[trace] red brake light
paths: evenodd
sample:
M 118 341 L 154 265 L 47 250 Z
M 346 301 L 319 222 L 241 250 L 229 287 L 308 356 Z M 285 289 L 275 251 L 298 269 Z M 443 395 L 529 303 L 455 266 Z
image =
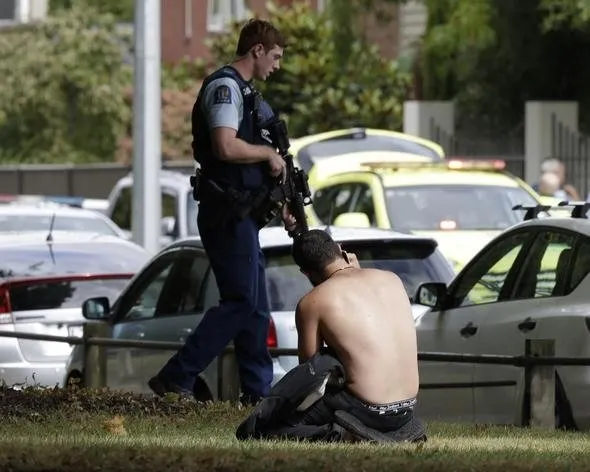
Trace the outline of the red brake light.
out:
M 267 341 L 267 347 L 270 348 L 276 348 L 278 344 L 276 330 L 274 322 L 272 318 L 270 318 L 269 331 L 268 330 Z
M 4 286 L 0 286 L 0 324 L 13 323 L 11 311 L 10 297 L 8 288 Z

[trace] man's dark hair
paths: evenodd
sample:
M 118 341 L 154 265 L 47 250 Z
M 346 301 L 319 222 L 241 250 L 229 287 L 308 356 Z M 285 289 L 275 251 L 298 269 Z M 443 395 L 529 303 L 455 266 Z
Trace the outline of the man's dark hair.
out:
M 308 272 L 313 271 L 318 272 L 322 270 L 329 264 L 335 260 L 342 257 L 342 252 L 339 246 L 326 231 L 317 229 L 310 230 L 298 236 L 293 243 L 292 252 L 292 256 L 296 264 L 304 271 Z
M 282 48 L 286 47 L 286 43 L 285 39 L 278 29 L 268 21 L 257 19 L 251 19 L 242 27 L 237 46 L 236 54 L 239 56 L 245 55 L 256 44 L 261 43 L 267 52 L 274 47 L 278 46 Z

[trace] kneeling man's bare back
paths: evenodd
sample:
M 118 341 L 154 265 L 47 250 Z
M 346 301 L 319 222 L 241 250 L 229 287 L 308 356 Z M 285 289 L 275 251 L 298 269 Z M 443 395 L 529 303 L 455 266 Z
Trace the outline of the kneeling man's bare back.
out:
M 336 243 L 326 241 L 320 231 L 314 236 L 322 242 L 314 243 L 311 231 L 307 239 L 310 246 L 317 246 L 313 251 L 309 248 L 301 254 L 294 248 L 294 259 L 315 286 L 299 303 L 296 312 L 296 323 L 299 340 L 299 361 L 304 362 L 318 352 L 324 343 L 333 349 L 345 367 L 348 389 L 360 399 L 372 404 L 389 404 L 413 399 L 417 395 L 419 385 L 416 332 L 408 295 L 399 277 L 392 272 L 376 269 L 360 268 L 356 256 L 342 252 Z M 311 262 L 308 253 L 314 253 L 316 260 Z

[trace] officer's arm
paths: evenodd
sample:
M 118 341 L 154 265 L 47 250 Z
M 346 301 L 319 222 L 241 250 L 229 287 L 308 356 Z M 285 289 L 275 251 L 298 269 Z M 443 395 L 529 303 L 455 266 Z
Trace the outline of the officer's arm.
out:
M 266 146 L 252 145 L 237 137 L 241 117 L 243 113 L 243 101 L 240 89 L 236 81 L 230 78 L 221 78 L 211 82 L 205 91 L 204 102 L 205 109 L 211 131 L 213 150 L 221 160 L 242 163 L 249 163 L 267 161 L 272 157 L 271 149 Z
M 300 364 L 305 362 L 319 352 L 323 343 L 319 329 L 319 317 L 317 313 L 317 307 L 312 297 L 305 297 L 297 304 L 295 315 L 295 322 L 298 335 L 298 356 Z

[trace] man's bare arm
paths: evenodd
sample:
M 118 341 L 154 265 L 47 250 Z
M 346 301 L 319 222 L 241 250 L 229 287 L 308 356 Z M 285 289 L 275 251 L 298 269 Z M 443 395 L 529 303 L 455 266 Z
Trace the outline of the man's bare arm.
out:
M 237 137 L 237 131 L 229 127 L 216 127 L 212 129 L 213 150 L 220 160 L 239 163 L 252 163 L 268 161 L 274 154 L 269 146 L 263 145 L 253 145 Z
M 310 359 L 314 355 L 319 352 L 322 345 L 322 341 L 319 329 L 319 318 L 316 307 L 312 300 L 304 298 L 297 304 L 295 315 L 295 320 L 298 337 L 298 353 L 299 363 L 303 363 Z

